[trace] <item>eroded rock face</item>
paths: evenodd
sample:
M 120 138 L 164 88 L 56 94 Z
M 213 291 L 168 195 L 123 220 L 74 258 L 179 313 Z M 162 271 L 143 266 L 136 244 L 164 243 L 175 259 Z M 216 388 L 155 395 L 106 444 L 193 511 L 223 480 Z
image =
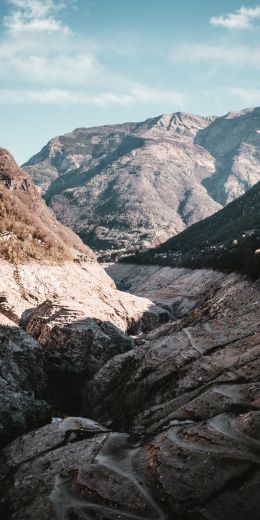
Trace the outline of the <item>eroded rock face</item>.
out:
M 223 414 L 205 422 L 186 420 L 173 421 L 162 432 L 147 439 L 135 438 L 123 433 L 110 433 L 97 424 L 94 429 L 89 428 L 87 419 L 70 418 L 70 424 L 52 424 L 16 440 L 3 451 L 1 459 L 0 482 L 0 512 L 9 520 L 35 519 L 44 520 L 64 519 L 70 517 L 80 520 L 84 518 L 103 520 L 133 519 L 138 520 L 167 520 L 178 519 L 227 520 L 252 518 L 258 518 L 259 504 L 259 413 L 256 409 L 236 417 Z
M 107 322 L 90 315 L 87 305 L 68 302 L 54 303 L 48 300 L 35 309 L 26 311 L 23 316 L 22 325 L 29 334 L 38 340 L 44 350 L 48 377 L 48 390 L 47 397 L 57 410 L 62 410 L 66 413 L 80 413 L 82 394 L 85 385 L 106 362 L 114 356 L 128 351 L 133 348 L 134 343 L 130 336 L 113 323 L 113 313 L 115 309 L 108 307 L 111 312 L 107 316 Z M 169 313 L 156 305 L 151 304 L 151 310 L 146 310 L 143 315 L 138 313 L 130 318 L 127 314 L 127 308 L 122 309 L 122 320 L 125 330 L 135 334 L 142 331 L 150 330 L 169 319 Z M 98 315 L 98 308 L 94 312 Z
M 85 384 L 107 361 L 117 354 L 126 352 L 133 347 L 133 342 L 129 335 L 148 331 L 169 320 L 169 311 L 152 303 L 150 300 L 118 291 L 101 266 L 96 263 L 78 264 L 68 263 L 62 266 L 40 265 L 13 266 L 4 263 L 2 269 L 9 274 L 10 289 L 5 306 L 6 314 L 14 308 L 19 314 L 23 310 L 22 317 L 20 322 L 24 329 L 40 343 L 44 350 L 48 377 L 48 390 L 46 397 L 56 409 L 61 410 L 65 413 L 80 413 L 82 392 Z M 44 296 L 49 296 L 48 300 L 43 301 Z
M 21 329 L 0 314 L 0 445 L 5 444 L 17 435 L 41 425 L 49 419 L 50 415 L 50 407 L 42 398 L 43 389 L 45 389 L 47 380 L 44 371 L 44 354 L 42 349 L 38 343 Z
M 178 513 L 183 518 L 218 519 L 232 519 L 235 511 L 237 518 L 246 519 L 248 508 L 253 517 L 260 505 L 257 491 L 260 475 L 258 468 L 259 403 L 260 315 L 260 284 L 252 284 L 233 275 L 223 280 L 222 285 L 208 301 L 181 320 L 158 329 L 145 337 L 145 344 L 126 354 L 114 358 L 97 374 L 86 392 L 85 413 L 122 431 L 130 430 L 142 436 L 153 435 L 154 463 L 163 493 L 171 497 L 172 513 Z
M 157 488 L 156 474 L 149 469 L 152 464 L 152 456 L 141 443 L 122 433 L 102 433 L 81 429 L 73 429 L 70 435 L 57 425 L 50 425 L 17 440 L 2 453 L 0 491 L 6 489 L 2 503 L 2 510 L 8 519 L 49 520 L 58 518 L 63 519 L 70 517 L 77 519 L 88 518 L 100 520 L 124 518 L 138 520 L 144 519 L 149 520 L 170 520 L 167 503 Z M 13 496 L 12 489 L 18 489 Z
M 141 265 L 121 263 L 116 263 L 107 266 L 106 271 L 115 282 L 118 289 L 127 291 L 133 294 L 146 297 L 154 303 L 168 311 L 171 319 L 180 319 L 208 300 L 227 278 L 227 275 L 219 272 L 203 269 L 193 271 L 188 269 L 164 267 L 153 265 Z
M 117 290 L 114 283 L 101 266 L 96 262 L 89 262 L 77 263 L 67 262 L 63 265 L 30 263 L 32 264 L 13 265 L 7 262 L 0 262 L 0 295 L 4 297 L 6 312 L 12 312 L 16 317 L 18 321 L 26 310 L 37 307 L 47 300 L 52 301 L 54 305 L 67 308 L 66 312 L 69 322 L 81 320 L 85 317 L 111 323 L 123 331 L 132 331 L 140 329 L 140 322 L 142 330 L 149 330 L 159 323 L 167 320 L 167 312 L 153 304 L 150 300 Z
M 179 409 L 188 400 L 194 399 L 194 395 L 200 394 L 200 408 L 202 407 L 201 399 L 206 389 L 206 402 L 208 402 L 208 391 L 212 381 L 217 384 L 223 381 L 233 382 L 243 376 L 246 383 L 248 370 L 249 381 L 255 377 L 257 369 L 257 360 L 259 355 L 260 299 L 259 284 L 253 284 L 235 275 L 230 275 L 225 277 L 215 293 L 199 306 L 180 320 L 166 324 L 143 337 L 144 345 L 139 347 L 128 353 L 113 359 L 94 378 L 87 395 L 87 411 L 103 420 L 103 410 L 107 418 L 115 420 L 117 428 L 130 428 L 145 431 L 149 428 L 153 430 L 168 421 L 170 409 L 177 420 L 182 414 Z M 123 417 L 116 412 L 123 407 L 125 413 Z M 124 387 L 123 382 L 126 378 L 128 386 Z M 116 393 L 122 401 L 113 397 Z M 213 410 L 217 401 L 212 402 Z M 126 369 L 127 378 L 123 376 Z M 189 412 L 186 418 L 190 418 Z
M 91 318 L 86 317 L 83 309 L 72 308 L 68 305 L 54 304 L 49 300 L 26 314 L 23 324 L 27 333 L 36 338 L 44 349 L 47 361 L 48 369 L 77 374 L 84 374 L 89 378 L 93 376 L 110 358 L 117 354 L 125 352 L 133 347 L 133 342 L 130 337 L 125 334 L 111 323 Z
M 260 339 L 260 284 L 250 282 L 236 275 L 221 275 L 216 281 L 215 291 L 209 291 L 209 277 L 206 285 L 206 298 L 198 300 L 195 308 L 181 317 L 138 338 L 136 348 L 112 358 L 93 378 L 86 386 L 83 411 L 84 418 L 71 417 L 28 434 L 15 441 L 2 452 L 1 471 L 2 510 L 8 520 L 65 518 L 105 520 L 133 519 L 158 520 L 225 520 L 257 518 L 260 504 L 259 483 L 260 386 L 259 381 Z M 178 290 L 194 283 L 194 273 L 185 270 L 180 278 L 176 275 Z
M 70 133 L 53 139 L 23 166 L 45 193 L 46 199 L 60 220 L 75 231 L 103 258 L 116 257 L 160 243 L 181 232 L 188 226 L 209 216 L 242 194 L 260 180 L 259 130 L 260 126 L 260 108 L 226 114 L 222 117 L 202 117 L 184 113 L 166 114 L 138 123 L 130 123 L 92 128 L 80 128 Z

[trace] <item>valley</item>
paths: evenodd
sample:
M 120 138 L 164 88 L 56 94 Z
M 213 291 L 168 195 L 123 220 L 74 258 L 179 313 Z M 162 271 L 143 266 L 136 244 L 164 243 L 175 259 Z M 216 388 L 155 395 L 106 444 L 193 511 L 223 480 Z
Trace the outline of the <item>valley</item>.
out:
M 0 333 L 0 517 L 6 520 L 83 520 L 133 519 L 162 520 L 223 520 L 257 518 L 259 507 L 259 482 L 260 386 L 259 382 L 260 328 L 260 287 L 257 258 L 252 276 L 247 268 L 239 271 L 234 263 L 222 264 L 218 245 L 218 235 L 229 249 L 242 247 L 249 238 L 253 256 L 258 247 L 259 183 L 217 213 L 196 224 L 159 246 L 126 258 L 117 263 L 99 264 L 91 249 L 73 232 L 57 221 L 55 215 L 42 199 L 27 173 L 19 168 L 9 153 L 1 148 L 1 188 Z M 206 242 L 211 249 L 210 261 L 205 263 L 200 256 Z M 177 263 L 172 263 L 172 251 L 181 252 Z M 185 260 L 191 256 L 195 258 L 196 266 Z

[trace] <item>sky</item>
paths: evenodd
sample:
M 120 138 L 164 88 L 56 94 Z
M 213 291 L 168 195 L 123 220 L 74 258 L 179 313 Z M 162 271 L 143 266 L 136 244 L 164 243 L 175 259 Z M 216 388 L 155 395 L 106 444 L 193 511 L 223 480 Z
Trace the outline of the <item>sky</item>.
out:
M 0 0 L 0 146 L 8 148 L 20 165 L 42 148 L 52 137 L 71 131 L 76 128 L 132 121 L 139 121 L 164 113 L 182 111 L 204 115 L 223 115 L 227 112 L 260 105 L 260 1 L 216 0 Z

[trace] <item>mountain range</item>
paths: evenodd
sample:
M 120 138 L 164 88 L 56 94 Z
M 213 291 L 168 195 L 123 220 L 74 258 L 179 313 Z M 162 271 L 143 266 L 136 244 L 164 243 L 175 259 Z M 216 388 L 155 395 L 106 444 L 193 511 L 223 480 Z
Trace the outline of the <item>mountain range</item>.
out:
M 260 180 L 260 107 L 227 114 L 222 117 L 202 117 L 179 112 L 170 115 L 166 114 L 138 123 L 129 123 L 89 128 L 79 128 L 68 134 L 51 139 L 45 147 L 28 161 L 23 166 L 41 191 L 47 203 L 53 210 L 60 221 L 78 233 L 82 240 L 95 250 L 103 261 L 159 244 L 182 231 L 187 227 L 211 215 L 244 193 Z

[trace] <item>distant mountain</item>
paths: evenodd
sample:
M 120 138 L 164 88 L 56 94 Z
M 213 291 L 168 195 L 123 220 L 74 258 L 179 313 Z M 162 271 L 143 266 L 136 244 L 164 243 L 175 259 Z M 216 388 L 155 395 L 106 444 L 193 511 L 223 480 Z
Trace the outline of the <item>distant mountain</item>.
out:
M 245 273 L 255 278 L 260 277 L 260 182 L 259 182 L 245 194 L 229 204 L 222 210 L 202 221 L 193 225 L 178 235 L 170 239 L 163 244 L 144 253 L 131 258 L 131 262 L 202 268 L 206 267 L 216 268 L 221 270 L 238 271 Z
M 82 256 L 94 260 L 93 252 L 86 246 L 81 241 L 71 230 L 67 229 L 58 221 L 53 213 L 42 200 L 28 174 L 21 169 L 7 150 L 0 148 L 0 258 L 14 263 L 31 260 L 46 260 L 63 261 Z
M 66 135 L 52 139 L 41 151 L 23 166 L 42 191 L 47 202 L 55 212 L 59 220 L 70 227 L 104 259 L 157 245 L 168 238 L 181 232 L 188 226 L 212 214 L 245 192 L 260 180 L 260 107 L 227 114 L 222 117 L 201 117 L 178 112 L 171 115 L 166 114 L 140 123 L 130 123 L 92 128 L 80 128 Z

